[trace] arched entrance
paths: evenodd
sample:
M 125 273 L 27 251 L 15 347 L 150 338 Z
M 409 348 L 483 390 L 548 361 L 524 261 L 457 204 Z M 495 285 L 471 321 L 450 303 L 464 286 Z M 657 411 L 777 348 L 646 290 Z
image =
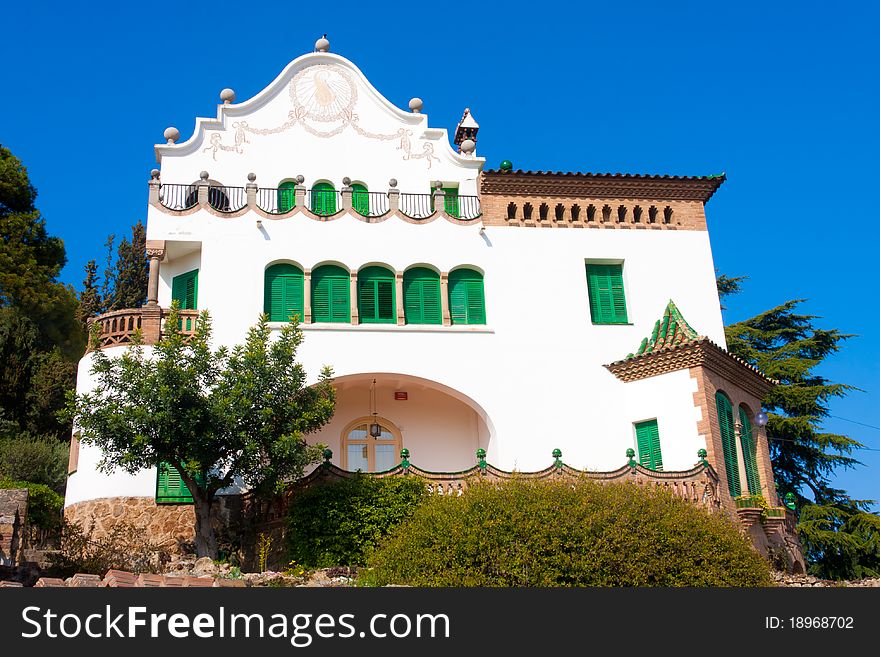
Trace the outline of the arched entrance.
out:
M 336 410 L 333 418 L 322 430 L 308 436 L 309 443 L 325 443 L 333 452 L 333 463 L 347 470 L 382 471 L 400 463 L 400 449 L 408 448 L 413 465 L 428 471 L 452 472 L 470 468 L 476 461 L 476 451 L 481 448 L 489 450 L 495 430 L 482 407 L 466 395 L 434 381 L 408 375 L 385 373 L 364 373 L 342 376 L 334 379 L 337 396 Z M 370 433 L 374 410 L 381 429 L 375 437 Z

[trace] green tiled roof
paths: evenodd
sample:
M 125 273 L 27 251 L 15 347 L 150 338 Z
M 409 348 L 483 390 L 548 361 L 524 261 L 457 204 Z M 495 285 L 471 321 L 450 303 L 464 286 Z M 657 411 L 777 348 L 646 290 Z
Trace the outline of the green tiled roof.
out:
M 631 353 L 627 355 L 627 358 L 643 355 L 664 347 L 670 347 L 691 341 L 699 337 L 696 331 L 686 321 L 671 298 L 661 318 L 656 322 L 650 337 L 644 338 L 635 354 Z

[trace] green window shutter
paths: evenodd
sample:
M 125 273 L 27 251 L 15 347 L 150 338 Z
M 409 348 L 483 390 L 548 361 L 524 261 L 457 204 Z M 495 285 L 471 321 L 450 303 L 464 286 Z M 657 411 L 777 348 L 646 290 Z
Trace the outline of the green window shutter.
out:
M 657 420 L 656 419 L 635 424 L 635 428 L 639 457 L 639 461 L 642 466 L 652 470 L 662 471 L 663 467 L 661 454 L 659 432 Z
M 731 404 L 725 393 L 717 392 L 715 397 L 721 436 L 723 454 L 727 473 L 727 478 L 730 494 L 735 497 L 741 496 L 741 489 L 737 456 L 733 417 Z
M 289 181 L 280 184 L 278 190 L 278 211 L 281 213 L 287 212 L 295 207 L 295 187 L 296 183 Z
M 459 205 L 459 193 L 457 187 L 453 187 L 449 188 L 442 188 L 442 190 L 445 194 L 444 207 L 446 213 L 450 216 L 458 218 L 460 216 Z
M 591 318 L 594 324 L 628 324 L 622 272 L 622 265 L 607 265 L 587 264 L 586 268 Z
M 403 280 L 404 312 L 407 324 L 442 324 L 442 319 L 440 288 L 440 276 L 435 272 L 426 268 L 414 268 L 405 272 Z
M 761 487 L 756 454 L 757 445 L 748 414 L 742 406 L 739 409 L 739 415 L 741 426 L 741 444 L 745 467 L 747 483 L 750 494 L 755 495 L 761 494 Z
M 304 281 L 303 272 L 296 266 L 286 263 L 280 263 L 267 268 L 265 273 L 264 296 L 264 311 L 269 315 L 269 321 L 285 322 L 290 320 L 291 316 L 298 315 L 302 320 L 304 311 Z
M 382 267 L 373 266 L 361 270 L 358 275 L 358 312 L 361 323 L 396 323 L 395 284 L 395 276 L 393 272 Z
M 334 265 L 327 265 L 315 269 L 312 274 L 312 314 L 314 322 L 323 322 L 346 323 L 351 321 L 350 304 L 350 274 L 342 268 Z
M 194 270 L 177 276 L 172 279 L 172 300 L 178 301 L 180 309 L 197 309 L 198 280 L 198 270 Z
M 449 273 L 449 289 L 450 309 L 452 324 L 486 324 L 486 319 L 483 276 L 474 270 L 461 269 Z
M 160 463 L 157 474 L 156 499 L 156 503 L 192 503 L 193 499 L 189 489 L 183 481 L 177 468 L 167 463 Z
M 351 185 L 352 189 L 352 206 L 353 210 L 362 216 L 369 216 L 369 197 L 367 188 L 364 185 L 355 183 Z
M 318 183 L 313 186 L 312 190 L 311 209 L 314 214 L 322 216 L 328 216 L 336 213 L 336 198 L 335 189 L 331 183 Z

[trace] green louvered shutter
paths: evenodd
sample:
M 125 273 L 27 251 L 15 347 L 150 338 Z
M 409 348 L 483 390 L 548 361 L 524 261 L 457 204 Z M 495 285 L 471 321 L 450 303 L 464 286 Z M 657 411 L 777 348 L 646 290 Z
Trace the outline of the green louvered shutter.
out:
M 450 188 L 442 188 L 442 190 L 445 194 L 444 207 L 446 213 L 450 216 L 458 218 L 460 216 L 459 201 L 459 194 L 457 186 Z
M 188 487 L 184 483 L 177 468 L 167 463 L 160 463 L 157 474 L 156 498 L 156 502 L 168 504 L 175 503 L 192 503 L 193 499 Z
M 361 184 L 356 183 L 351 185 L 352 191 L 352 206 L 353 210 L 362 216 L 369 216 L 369 196 L 367 188 Z
M 723 452 L 730 495 L 736 497 L 741 495 L 741 489 L 737 456 L 733 417 L 731 403 L 724 393 L 719 392 L 715 395 Z
M 289 181 L 279 184 L 278 193 L 278 213 L 284 213 L 289 211 L 295 207 L 295 187 L 296 183 Z
M 350 308 L 350 274 L 340 267 L 332 265 L 327 265 L 315 269 L 312 274 L 312 314 L 314 322 L 324 322 L 345 323 L 350 322 L 351 317 Z
M 304 279 L 302 271 L 296 266 L 286 263 L 280 263 L 267 268 L 265 273 L 264 296 L 264 311 L 269 315 L 269 321 L 285 322 L 290 320 L 291 316 L 298 315 L 302 320 L 304 301 Z
M 756 454 L 756 450 L 757 446 L 751 423 L 745 408 L 740 407 L 739 412 L 740 422 L 742 426 L 741 431 L 741 444 L 745 467 L 748 489 L 750 494 L 755 495 L 761 494 L 761 487 Z
M 451 319 L 453 324 L 486 324 L 486 317 L 483 279 L 482 275 L 475 271 L 466 269 L 452 271 L 449 276 L 449 291 Z
M 639 461 L 642 466 L 652 470 L 661 471 L 663 470 L 658 424 L 656 419 L 635 424 L 635 428 L 639 457 Z
M 197 309 L 198 285 L 198 270 L 194 270 L 177 276 L 172 279 L 172 301 L 177 301 L 181 310 L 190 310 Z M 188 331 L 193 329 L 193 318 L 187 318 L 180 321 L 180 329 Z
M 586 268 L 591 316 L 593 323 L 600 324 L 628 324 L 622 272 L 622 265 L 608 265 L 588 264 Z
M 321 216 L 328 216 L 336 213 L 336 198 L 335 189 L 331 183 L 316 183 L 312 189 L 311 209 L 314 214 Z
M 395 284 L 395 274 L 391 271 L 382 267 L 373 266 L 361 270 L 358 275 L 358 310 L 359 318 L 362 323 L 396 323 Z
M 442 324 L 442 319 L 440 288 L 440 279 L 438 273 L 426 268 L 414 268 L 405 272 L 403 280 L 404 312 L 407 324 Z

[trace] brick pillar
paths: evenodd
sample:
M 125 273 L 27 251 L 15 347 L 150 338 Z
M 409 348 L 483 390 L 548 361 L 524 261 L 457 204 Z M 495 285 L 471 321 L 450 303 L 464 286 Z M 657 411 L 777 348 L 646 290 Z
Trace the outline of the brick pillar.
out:
M 451 317 L 449 303 L 448 280 L 448 272 L 442 272 L 440 278 L 441 309 L 442 311 L 442 325 L 447 326 L 451 326 Z
M 311 298 L 311 269 L 306 269 L 304 272 L 304 288 L 303 292 L 304 296 L 303 302 L 304 300 L 303 312 L 304 316 L 302 321 L 307 324 L 312 323 Z
M 359 318 L 357 304 L 357 270 L 351 270 L 350 275 L 350 299 L 351 319 L 351 323 L 356 326 L 359 322 Z
M 141 327 L 143 342 L 145 344 L 157 344 L 161 335 L 161 331 L 162 309 L 157 305 L 146 305 L 141 310 Z
M 404 303 L 403 292 L 403 272 L 395 271 L 396 301 L 397 325 L 405 325 L 405 319 Z

